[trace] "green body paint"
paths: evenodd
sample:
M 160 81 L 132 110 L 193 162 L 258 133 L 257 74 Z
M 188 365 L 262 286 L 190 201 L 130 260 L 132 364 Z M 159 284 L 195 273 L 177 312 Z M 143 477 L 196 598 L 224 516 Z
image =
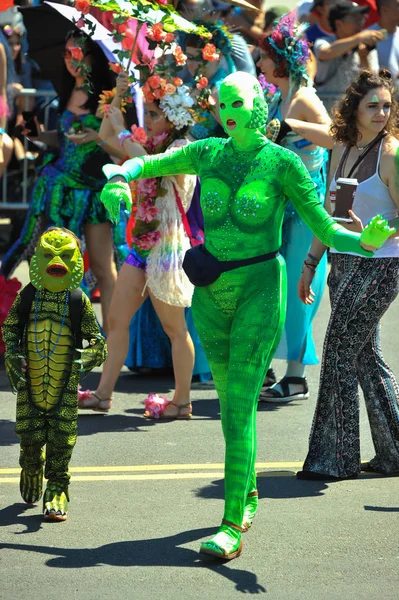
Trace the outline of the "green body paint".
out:
M 171 154 L 134 159 L 117 168 L 117 173 L 129 179 L 147 178 L 181 174 L 198 174 L 201 181 L 201 203 L 205 226 L 205 246 L 220 260 L 233 260 L 252 257 L 277 250 L 281 244 L 281 231 L 285 207 L 289 199 L 303 220 L 325 244 L 343 251 L 354 251 L 370 257 L 360 246 L 360 236 L 344 229 L 335 223 L 322 207 L 310 177 L 300 158 L 288 150 L 275 145 L 264 136 L 267 113 L 257 80 L 246 73 L 237 72 L 227 77 L 220 87 L 219 98 L 221 123 L 232 139 L 212 138 L 195 142 Z M 192 306 L 195 324 L 208 359 L 219 398 L 222 427 L 226 445 L 225 464 L 225 505 L 222 525 L 215 536 L 201 546 L 201 552 L 227 558 L 236 556 L 240 551 L 241 533 L 236 527 L 251 523 L 257 508 L 257 498 L 250 494 L 256 490 L 255 460 L 256 456 L 256 415 L 259 393 L 268 367 L 279 341 L 285 317 L 286 289 L 286 274 L 284 260 L 279 258 L 226 272 L 210 286 L 195 289 Z M 107 186 L 110 194 L 113 186 L 111 181 Z

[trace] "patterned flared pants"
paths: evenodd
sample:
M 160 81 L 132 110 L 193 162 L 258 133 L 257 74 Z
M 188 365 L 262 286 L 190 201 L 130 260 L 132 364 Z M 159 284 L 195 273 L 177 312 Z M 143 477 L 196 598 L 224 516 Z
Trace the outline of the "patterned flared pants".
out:
M 364 395 L 376 455 L 370 464 L 375 470 L 385 473 L 399 472 L 399 386 L 391 370 L 382 357 L 380 342 L 380 319 L 399 293 L 399 258 L 368 259 L 342 254 L 333 254 L 330 274 L 328 280 L 332 310 L 325 338 L 319 392 L 310 438 L 308 454 L 303 469 L 336 477 L 348 477 L 360 473 L 359 402 L 359 383 Z

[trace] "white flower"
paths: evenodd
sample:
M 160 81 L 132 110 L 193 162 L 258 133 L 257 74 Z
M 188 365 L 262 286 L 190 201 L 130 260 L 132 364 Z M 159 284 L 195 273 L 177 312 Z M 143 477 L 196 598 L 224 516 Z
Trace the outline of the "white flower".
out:
M 191 113 L 188 109 L 189 109 L 193 106 L 194 102 L 189 93 L 189 88 L 186 86 L 177 87 L 175 93 L 163 97 L 160 101 L 160 107 L 163 111 L 170 122 L 178 129 L 189 126 L 194 125 L 195 122 Z

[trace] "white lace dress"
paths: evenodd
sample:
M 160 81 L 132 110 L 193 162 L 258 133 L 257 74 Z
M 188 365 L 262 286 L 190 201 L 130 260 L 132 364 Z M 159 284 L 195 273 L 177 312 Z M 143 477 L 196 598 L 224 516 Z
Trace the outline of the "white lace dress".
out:
M 161 185 L 164 194 L 157 197 L 154 205 L 159 211 L 157 217 L 160 222 L 158 229 L 161 235 L 158 241 L 151 250 L 146 260 L 146 284 L 154 296 L 167 304 L 174 306 L 187 307 L 191 306 L 191 300 L 194 289 L 183 270 L 182 265 L 185 253 L 190 247 L 190 240 L 186 234 L 176 200 L 175 187 L 186 213 L 190 206 L 196 183 L 196 175 L 185 175 L 183 187 L 179 186 L 175 176 L 163 177 Z M 190 143 L 186 140 L 175 140 L 169 148 L 168 152 Z

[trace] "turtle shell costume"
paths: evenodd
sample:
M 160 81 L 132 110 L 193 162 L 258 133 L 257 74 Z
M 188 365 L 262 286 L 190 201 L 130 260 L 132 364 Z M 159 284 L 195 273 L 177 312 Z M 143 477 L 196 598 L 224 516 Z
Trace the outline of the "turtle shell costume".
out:
M 44 519 L 49 520 L 66 520 L 69 496 L 68 489 L 70 477 L 68 470 L 72 453 L 77 437 L 78 404 L 77 395 L 80 374 L 102 364 L 106 356 L 105 341 L 101 334 L 93 309 L 87 296 L 78 289 L 83 276 L 83 263 L 78 240 L 72 232 L 59 228 L 51 228 L 42 235 L 30 265 L 30 283 L 18 295 L 3 325 L 3 335 L 6 347 L 5 364 L 12 391 L 17 392 L 16 431 L 20 439 L 20 464 L 21 468 L 20 491 L 25 503 L 35 503 L 42 497 L 43 471 L 48 482 L 43 501 Z M 81 348 L 81 339 L 89 341 L 86 349 Z
M 200 552 L 228 560 L 239 556 L 242 548 L 241 534 L 251 525 L 258 506 L 255 466 L 256 450 L 256 415 L 259 394 L 269 364 L 279 342 L 285 317 L 286 293 L 286 272 L 284 260 L 278 253 L 285 208 L 289 199 L 303 220 L 326 245 L 371 256 L 359 242 L 378 248 L 393 232 L 379 217 L 370 222 L 361 235 L 347 231 L 332 220 L 323 207 L 307 170 L 299 157 L 289 150 L 276 145 L 265 137 L 267 108 L 260 85 L 256 78 L 244 72 L 237 72 L 226 77 L 220 88 L 219 100 L 221 121 L 229 139 L 211 138 L 195 142 L 173 153 L 129 160 L 121 167 L 108 165 L 103 169 L 109 179 L 120 175 L 126 180 L 182 174 L 197 174 L 201 181 L 201 204 L 204 216 L 206 249 L 219 261 L 237 261 L 265 256 L 264 260 L 222 272 L 219 278 L 209 285 L 195 288 L 192 306 L 194 321 L 210 366 L 220 402 L 221 422 L 226 445 L 225 464 L 225 508 L 222 523 L 216 534 L 201 546 Z M 108 183 L 103 190 L 102 199 L 106 205 L 128 199 L 129 187 L 120 177 Z

